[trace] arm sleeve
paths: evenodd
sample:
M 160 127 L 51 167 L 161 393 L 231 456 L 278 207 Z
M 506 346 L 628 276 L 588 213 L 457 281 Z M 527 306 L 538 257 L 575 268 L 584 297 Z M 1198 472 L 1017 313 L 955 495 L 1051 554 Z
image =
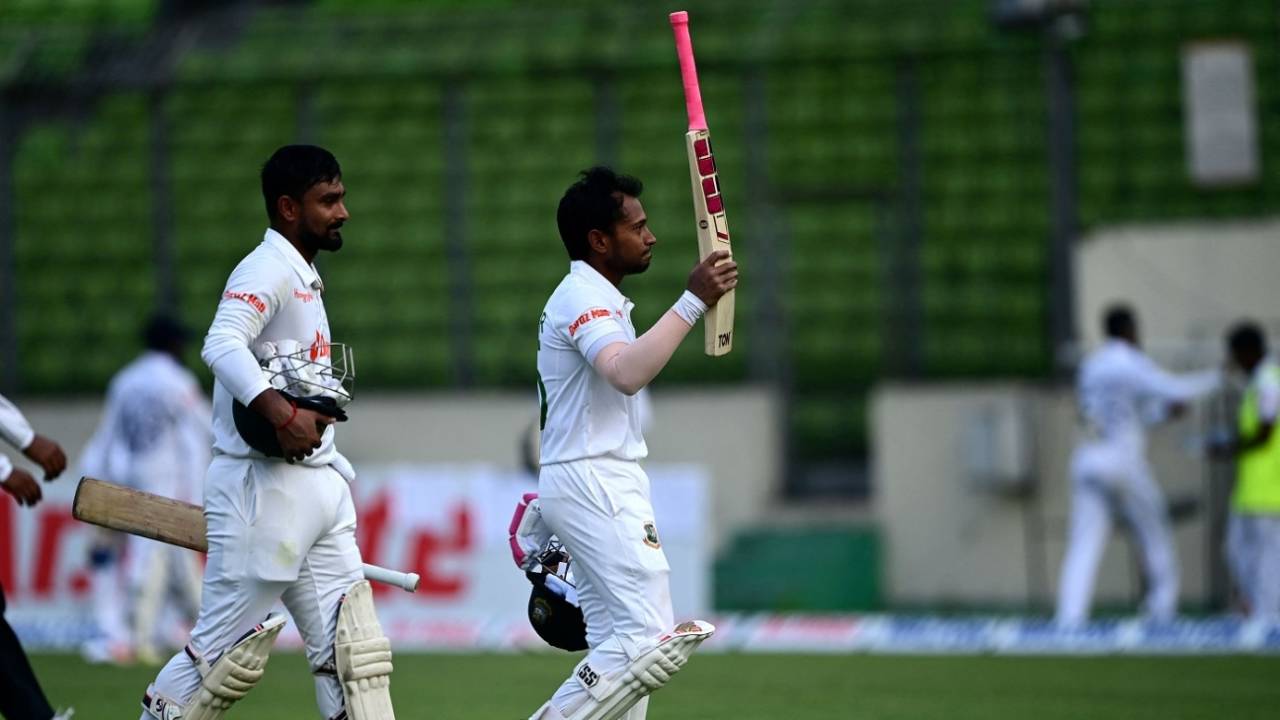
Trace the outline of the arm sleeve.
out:
M 1220 385 L 1221 376 L 1218 371 L 1212 370 L 1183 374 L 1172 374 L 1145 357 L 1134 369 L 1135 381 L 1139 388 L 1147 395 L 1168 402 L 1184 402 L 1189 401 L 1213 391 Z
M 1268 381 L 1260 384 L 1258 391 L 1258 409 L 1260 421 L 1266 424 L 1275 424 L 1277 413 L 1280 408 L 1280 382 Z
M 288 281 L 277 273 L 266 272 L 270 268 L 257 268 L 251 263 L 252 255 L 231 274 L 204 344 L 201 356 L 217 378 L 237 400 L 247 405 L 270 386 L 255 356 L 250 348 L 270 320 L 283 304 L 284 294 L 281 289 Z
M 0 482 L 6 481 L 12 472 L 13 468 L 11 461 L 4 455 L 0 454 Z
M 599 352 L 593 363 L 597 372 L 619 391 L 629 395 L 634 395 L 651 382 L 667 363 L 680 343 L 692 327 L 673 310 L 669 310 L 646 332 L 633 343 L 617 342 L 609 344 Z
M 0 437 L 19 450 L 25 450 L 32 442 L 35 434 L 30 424 L 18 408 L 4 397 L 0 395 Z
M 589 363 L 593 363 L 601 350 L 612 342 L 627 342 L 627 335 L 622 325 L 603 299 L 584 295 L 568 312 L 559 313 L 551 320 L 557 323 L 571 342 Z

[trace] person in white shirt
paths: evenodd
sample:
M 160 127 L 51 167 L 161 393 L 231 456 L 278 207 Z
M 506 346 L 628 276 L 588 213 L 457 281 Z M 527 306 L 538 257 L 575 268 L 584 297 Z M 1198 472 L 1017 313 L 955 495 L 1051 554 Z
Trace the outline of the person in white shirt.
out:
M 14 720 L 56 720 L 70 715 L 56 714 L 44 694 L 15 633 L 3 616 L 5 611 L 4 588 L 0 585 L 0 716 Z M 66 467 L 66 457 L 60 446 L 45 436 L 36 433 L 19 409 L 4 397 L 0 395 L 0 438 L 23 453 L 27 458 L 41 467 L 47 481 L 56 479 Z M 22 506 L 34 506 L 43 498 L 40 485 L 27 470 L 14 467 L 9 458 L 0 453 L 0 486 Z
M 552 294 L 539 318 L 537 362 L 542 420 L 539 484 L 542 517 L 573 558 L 577 591 L 587 626 L 589 654 L 532 718 L 543 720 L 625 717 L 637 720 L 645 716 L 648 694 L 664 683 L 715 628 L 696 620 L 673 627 L 668 567 L 650 500 L 649 481 L 639 463 L 648 453 L 641 429 L 641 409 L 636 396 L 661 370 L 699 317 L 738 281 L 737 265 L 722 251 L 694 265 L 686 291 L 652 328 L 638 336 L 631 320 L 632 303 L 620 292 L 623 279 L 648 269 L 656 242 L 639 199 L 641 182 L 603 167 L 588 169 L 563 195 L 557 213 L 558 229 L 571 261 L 569 272 Z
M 1061 569 L 1056 616 L 1058 625 L 1073 629 L 1087 621 L 1099 563 L 1114 521 L 1121 518 L 1131 530 L 1140 550 L 1147 590 L 1143 605 L 1144 616 L 1159 622 L 1174 618 L 1178 599 L 1178 571 L 1165 498 L 1152 473 L 1146 457 L 1146 426 L 1182 414 L 1186 403 L 1217 388 L 1221 376 L 1217 370 L 1177 376 L 1162 369 L 1141 351 L 1136 316 L 1127 306 L 1113 306 L 1104 313 L 1105 344 L 1089 355 L 1080 366 L 1077 382 L 1079 407 L 1085 434 L 1076 447 L 1071 460 L 1072 507 L 1066 552 Z
M 209 463 L 212 438 L 211 409 L 193 373 L 182 365 L 182 353 L 189 333 L 180 323 L 165 314 L 150 317 L 142 333 L 146 350 L 117 373 L 110 381 L 102 417 L 81 458 L 82 474 L 186 502 L 201 503 L 201 481 Z M 199 604 L 201 566 L 198 554 L 134 535 L 102 531 L 96 538 L 91 554 L 94 615 L 99 635 L 84 646 L 84 654 L 89 661 L 140 662 L 158 665 L 162 660 L 156 647 L 166 645 L 176 633 L 160 621 L 166 618 L 194 620 Z
M 226 672 L 255 680 L 280 624 L 278 617 L 262 623 L 272 606 L 281 599 L 303 638 L 306 656 L 315 677 L 317 703 L 323 718 L 343 718 L 350 711 L 335 672 L 335 637 L 340 602 L 362 577 L 362 559 L 355 540 L 356 515 L 348 483 L 355 478 L 351 464 L 336 450 L 334 419 L 275 387 L 260 363 L 297 362 L 317 367 L 326 376 L 334 349 L 322 295 L 324 287 L 313 263 L 319 251 L 338 251 L 344 242 L 340 230 L 349 217 L 340 167 L 330 152 L 314 146 L 292 145 L 279 148 L 261 169 L 262 188 L 270 225 L 262 242 L 232 270 L 204 344 L 202 357 L 213 371 L 213 456 L 204 481 L 204 510 L 209 548 L 199 615 L 186 649 L 169 660 L 144 695 L 142 717 L 166 720 L 192 714 L 194 706 L 198 717 L 220 717 L 224 709 L 205 690 Z M 251 446 L 238 430 L 233 406 L 237 401 L 271 425 L 281 456 L 272 458 Z M 217 666 L 250 641 L 264 640 L 250 647 L 240 669 Z M 281 358 L 284 347 L 301 349 Z M 228 704 L 242 693 L 227 691 Z

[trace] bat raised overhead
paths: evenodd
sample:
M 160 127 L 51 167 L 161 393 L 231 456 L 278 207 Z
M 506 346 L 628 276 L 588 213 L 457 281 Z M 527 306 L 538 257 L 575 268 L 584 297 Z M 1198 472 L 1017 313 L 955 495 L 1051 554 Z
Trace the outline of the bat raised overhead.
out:
M 73 503 L 73 516 L 80 521 L 136 535 L 201 552 L 207 552 L 206 526 L 202 508 L 192 504 L 137 490 L 89 477 L 81 477 Z M 419 583 L 419 574 L 405 573 L 365 563 L 363 570 L 366 579 L 396 586 L 409 592 L 415 592 Z
M 724 204 L 703 106 L 688 24 L 688 12 L 680 11 L 670 15 L 683 83 L 688 121 L 686 140 L 700 260 L 718 250 L 732 251 Z M 733 347 L 735 291 L 729 289 L 704 316 L 704 346 L 706 354 L 716 356 L 727 354 Z

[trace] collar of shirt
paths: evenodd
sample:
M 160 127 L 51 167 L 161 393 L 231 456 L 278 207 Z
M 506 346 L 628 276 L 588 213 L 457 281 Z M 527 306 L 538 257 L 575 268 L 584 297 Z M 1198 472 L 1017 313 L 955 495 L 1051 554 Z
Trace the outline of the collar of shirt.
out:
M 604 292 L 623 309 L 629 311 L 634 304 L 621 293 L 619 289 L 615 286 L 585 261 L 575 260 L 570 263 L 570 273 L 582 279 L 589 284 Z
M 269 228 L 265 231 L 264 243 L 273 248 L 284 257 L 294 271 L 302 280 L 304 284 L 314 290 L 323 292 L 323 284 L 314 265 L 306 262 L 294 246 L 282 235 L 273 229 Z

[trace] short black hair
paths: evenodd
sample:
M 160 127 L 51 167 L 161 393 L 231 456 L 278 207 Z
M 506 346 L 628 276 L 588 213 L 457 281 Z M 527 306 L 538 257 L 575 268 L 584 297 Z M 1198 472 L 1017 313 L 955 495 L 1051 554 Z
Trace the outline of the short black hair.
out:
M 620 174 L 605 166 L 596 166 L 580 172 L 580 178 L 567 188 L 560 201 L 557 212 L 557 222 L 560 235 L 571 260 L 586 260 L 589 256 L 588 235 L 592 229 L 611 234 L 613 225 L 622 217 L 623 196 L 639 197 L 643 189 L 643 184 L 639 179 L 625 174 Z
M 1103 328 L 1105 335 L 1109 338 L 1124 338 L 1133 335 L 1136 331 L 1136 317 L 1132 308 L 1125 304 L 1116 304 L 1107 308 L 1103 317 Z
M 286 195 L 300 202 L 303 196 L 313 186 L 322 182 L 333 182 L 341 178 L 341 169 L 336 159 L 329 151 L 315 145 L 287 145 L 276 150 L 264 165 L 261 171 L 262 190 L 269 220 L 275 221 L 278 198 Z
M 1252 321 L 1241 321 L 1231 328 L 1228 337 L 1228 345 L 1233 355 L 1247 353 L 1259 357 L 1265 356 L 1267 352 L 1267 344 L 1264 332 L 1258 324 Z
M 142 338 L 146 349 L 165 351 L 182 344 L 189 339 L 190 334 L 187 328 L 178 319 L 163 313 L 153 315 L 148 319 L 143 329 Z

